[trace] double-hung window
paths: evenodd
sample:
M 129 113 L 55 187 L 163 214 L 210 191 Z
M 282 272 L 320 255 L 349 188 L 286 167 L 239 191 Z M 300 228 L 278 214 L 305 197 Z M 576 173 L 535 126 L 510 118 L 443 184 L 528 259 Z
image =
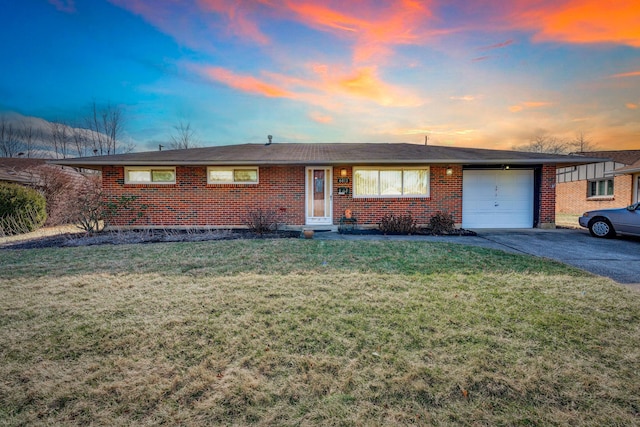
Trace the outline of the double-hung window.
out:
M 614 183 L 613 179 L 602 179 L 598 180 L 588 181 L 587 197 L 612 196 L 614 195 Z
M 125 167 L 125 184 L 175 184 L 176 180 L 176 170 L 172 167 Z
M 385 168 L 355 167 L 353 177 L 354 193 L 354 197 L 429 197 L 429 167 L 417 167 L 403 168 L 393 167 Z
M 207 167 L 207 184 L 258 184 L 259 180 L 259 172 L 258 167 L 241 167 Z

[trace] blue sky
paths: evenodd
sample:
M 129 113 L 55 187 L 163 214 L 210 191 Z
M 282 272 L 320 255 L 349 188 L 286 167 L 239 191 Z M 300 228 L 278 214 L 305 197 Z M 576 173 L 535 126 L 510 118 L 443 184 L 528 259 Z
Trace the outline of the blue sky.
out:
M 185 1 L 161 0 L 1 0 L 0 28 L 3 56 L 0 67 L 0 112 L 80 124 L 91 103 L 120 105 L 125 114 L 126 137 L 137 144 L 139 150 L 150 149 L 167 140 L 178 122 L 191 123 L 201 146 L 264 142 L 270 133 L 276 142 L 423 142 L 426 134 L 432 144 L 505 149 L 524 144 L 540 133 L 571 139 L 581 131 L 601 149 L 640 148 L 640 4 L 635 0 L 602 1 L 598 0 L 473 1 L 455 0 L 342 1 L 202 0 Z

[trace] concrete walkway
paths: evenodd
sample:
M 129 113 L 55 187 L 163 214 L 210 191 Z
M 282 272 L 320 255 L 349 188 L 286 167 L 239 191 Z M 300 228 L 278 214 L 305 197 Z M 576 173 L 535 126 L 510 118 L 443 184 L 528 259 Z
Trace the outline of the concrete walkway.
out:
M 551 259 L 573 266 L 600 276 L 608 277 L 619 283 L 640 290 L 640 239 L 623 237 L 612 239 L 599 239 L 590 236 L 587 230 L 577 229 L 555 229 L 551 230 L 533 229 L 504 229 L 494 230 L 475 230 L 478 236 L 400 236 L 340 234 L 335 232 L 316 232 L 314 238 L 324 240 L 389 240 L 441 242 L 476 246 Z

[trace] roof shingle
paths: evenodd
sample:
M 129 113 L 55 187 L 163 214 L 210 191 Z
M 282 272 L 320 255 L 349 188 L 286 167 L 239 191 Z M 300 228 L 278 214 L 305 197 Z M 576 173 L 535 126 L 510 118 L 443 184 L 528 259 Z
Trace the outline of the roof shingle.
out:
M 572 164 L 587 163 L 600 160 L 585 157 L 525 152 L 410 144 L 364 143 L 327 143 L 321 144 L 285 143 L 266 145 L 254 144 L 230 145 L 188 149 L 145 152 L 56 160 L 51 163 L 97 169 L 109 165 L 149 166 L 176 165 L 239 165 L 243 164 L 262 165 L 308 165 L 331 164 L 546 164 Z
M 640 150 L 617 150 L 613 151 L 602 151 L 582 152 L 578 154 L 590 157 L 604 158 L 607 159 L 612 160 L 618 163 L 622 163 L 626 165 L 631 165 L 640 160 Z

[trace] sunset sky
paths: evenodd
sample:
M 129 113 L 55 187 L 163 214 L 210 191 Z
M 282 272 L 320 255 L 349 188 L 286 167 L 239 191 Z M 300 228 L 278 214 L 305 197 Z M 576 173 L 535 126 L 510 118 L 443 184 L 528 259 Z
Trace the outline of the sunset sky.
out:
M 268 133 L 274 136 L 274 142 L 425 142 L 440 145 L 509 149 L 543 133 L 571 140 L 581 131 L 600 149 L 640 149 L 640 0 L 409 0 L 387 1 L 363 0 L 318 1 L 300 0 L 0 0 L 0 39 L 3 48 L 0 63 L 0 114 L 17 114 L 49 120 L 78 121 L 92 102 L 118 104 L 126 114 L 126 136 L 141 150 L 157 148 L 179 122 L 190 123 L 201 146 L 266 142 Z

